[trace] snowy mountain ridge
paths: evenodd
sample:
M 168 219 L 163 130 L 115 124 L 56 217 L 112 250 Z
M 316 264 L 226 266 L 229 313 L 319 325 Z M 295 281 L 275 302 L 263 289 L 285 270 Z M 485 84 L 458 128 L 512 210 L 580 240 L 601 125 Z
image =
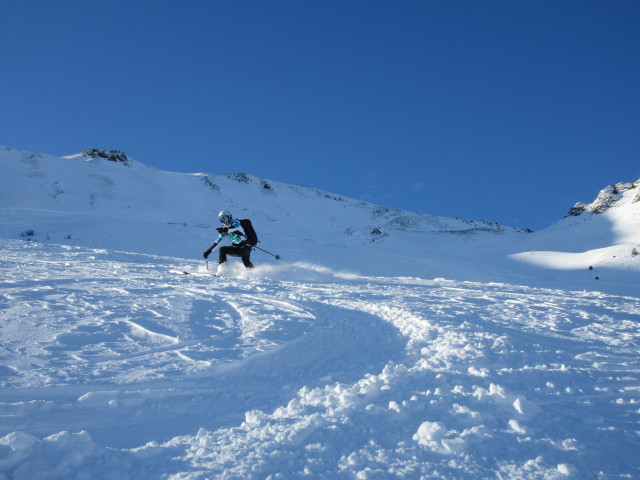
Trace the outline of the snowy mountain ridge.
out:
M 288 185 L 243 173 L 221 174 L 200 173 L 188 174 L 162 171 L 133 159 L 119 151 L 88 150 L 76 155 L 57 157 L 0 146 L 0 173 L 3 179 L 0 236 L 81 246 L 198 259 L 215 237 L 218 210 L 230 209 L 237 218 L 251 217 L 262 243 L 261 247 L 294 261 L 334 265 L 364 274 L 425 275 L 474 280 L 497 279 L 516 281 L 522 274 L 539 276 L 549 269 L 556 271 L 553 278 L 562 281 L 568 271 L 583 271 L 592 266 L 637 272 L 637 264 L 629 254 L 640 246 L 640 204 L 637 200 L 637 183 L 607 187 L 580 217 L 573 215 L 540 232 L 507 227 L 491 222 L 449 218 L 395 210 L 302 186 Z M 620 280 L 616 277 L 599 275 L 599 279 Z M 574 279 L 585 279 L 581 272 Z M 522 265 L 534 266 L 524 271 Z
M 638 415 L 640 402 L 640 299 L 638 290 L 640 217 L 634 188 L 604 192 L 612 197 L 608 210 L 566 217 L 547 229 L 532 233 L 488 223 L 400 212 L 304 187 L 286 185 L 245 174 L 178 174 L 154 169 L 118 152 L 90 151 L 64 159 L 0 147 L 0 480 L 116 479 L 123 480 L 355 480 L 600 480 L 640 478 Z M 214 238 L 217 210 L 223 208 L 253 219 L 264 248 L 282 254 L 282 261 L 253 250 L 254 269 L 248 271 L 234 258 L 223 275 L 215 278 L 201 255 Z
M 316 233 L 318 222 L 333 230 L 344 224 L 343 228 L 334 233 L 338 235 L 356 236 L 373 241 L 378 241 L 390 234 L 385 230 L 410 230 L 435 233 L 442 232 L 470 233 L 479 232 L 502 232 L 505 227 L 487 222 L 445 218 L 390 209 L 332 194 L 308 187 L 283 184 L 244 173 L 220 174 L 163 172 L 129 158 L 124 152 L 114 151 L 88 150 L 79 154 L 59 158 L 36 153 L 12 150 L 5 147 L 1 159 L 7 184 L 15 186 L 13 198 L 8 199 L 15 209 L 45 208 L 50 213 L 61 212 L 60 222 L 67 221 L 61 216 L 75 213 L 92 216 L 111 215 L 112 222 L 117 217 L 152 217 L 154 221 L 196 229 L 216 223 L 215 212 L 224 208 L 235 210 L 236 217 L 249 216 L 267 224 L 267 230 L 272 223 L 278 228 L 286 221 L 287 225 L 303 235 L 310 235 L 309 223 L 315 224 L 311 232 Z M 52 240 L 54 235 L 62 234 L 44 226 L 32 225 L 29 229 Z M 122 172 L 118 167 L 118 163 L 132 168 Z M 64 160 L 83 160 L 83 163 L 71 163 Z M 27 191 L 31 194 L 26 198 L 20 191 Z M 73 237 L 75 232 L 63 234 Z

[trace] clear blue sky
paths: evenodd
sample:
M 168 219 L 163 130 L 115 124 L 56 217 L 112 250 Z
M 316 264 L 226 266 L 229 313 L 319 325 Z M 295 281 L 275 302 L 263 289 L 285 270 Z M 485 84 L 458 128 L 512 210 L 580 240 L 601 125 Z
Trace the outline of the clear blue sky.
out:
M 224 173 L 243 171 L 278 181 L 309 186 L 387 206 L 431 214 L 493 221 L 516 227 L 544 228 L 562 217 L 576 201 L 590 201 L 606 184 L 640 179 L 640 1 L 615 0 L 446 1 L 334 0 L 49 1 L 0 1 L 0 144 L 62 156 L 93 147 L 119 149 L 138 160 L 170 171 Z

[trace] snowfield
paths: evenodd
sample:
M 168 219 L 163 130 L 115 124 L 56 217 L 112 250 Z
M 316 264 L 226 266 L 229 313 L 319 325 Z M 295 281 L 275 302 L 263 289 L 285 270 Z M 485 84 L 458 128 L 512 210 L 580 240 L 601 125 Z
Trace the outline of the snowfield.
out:
M 61 159 L 7 149 L 2 164 L 0 268 L 0 479 L 264 479 L 546 479 L 640 479 L 640 254 L 640 217 L 635 187 L 616 195 L 607 212 L 567 218 L 549 229 L 534 234 L 491 224 L 397 212 L 300 187 L 290 187 L 249 177 L 206 177 L 218 191 L 199 178 L 80 157 Z M 200 254 L 216 236 L 193 206 L 208 202 L 223 207 L 255 194 L 251 209 L 235 205 L 236 210 L 250 214 L 266 249 L 283 254 L 280 261 L 254 250 L 256 269 L 248 271 L 234 258 L 222 277 L 214 277 L 215 260 L 206 265 Z M 186 187 L 185 203 L 155 210 L 144 190 L 165 192 Z M 175 255 L 182 246 L 194 254 Z
M 3 239 L 1 314 L 2 429 L 0 470 L 10 478 L 230 478 L 639 478 L 640 394 L 638 353 L 640 310 L 639 298 L 499 284 L 413 278 L 347 277 L 327 269 L 283 264 L 264 269 L 277 280 L 258 270 L 238 278 L 212 278 L 200 262 Z

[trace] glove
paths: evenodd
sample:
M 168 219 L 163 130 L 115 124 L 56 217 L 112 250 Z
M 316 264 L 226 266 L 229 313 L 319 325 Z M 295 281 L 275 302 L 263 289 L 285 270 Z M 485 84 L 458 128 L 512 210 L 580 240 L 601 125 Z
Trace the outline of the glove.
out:
M 228 228 L 226 227 L 218 227 L 217 229 L 218 233 L 222 234 L 226 234 L 228 232 Z
M 210 255 L 212 251 L 217 245 L 217 243 L 214 243 L 212 246 L 203 253 L 203 257 L 206 259 L 207 259 L 209 255 Z

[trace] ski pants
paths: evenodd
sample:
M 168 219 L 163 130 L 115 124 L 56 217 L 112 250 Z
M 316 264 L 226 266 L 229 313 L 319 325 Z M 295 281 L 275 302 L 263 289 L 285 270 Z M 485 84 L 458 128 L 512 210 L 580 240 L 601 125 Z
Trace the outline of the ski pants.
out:
M 242 246 L 227 246 L 219 248 L 219 263 L 222 264 L 227 261 L 227 255 L 235 257 L 241 257 L 243 263 L 245 267 L 250 268 L 254 267 L 250 260 L 250 255 L 252 248 L 250 245 L 244 245 Z

